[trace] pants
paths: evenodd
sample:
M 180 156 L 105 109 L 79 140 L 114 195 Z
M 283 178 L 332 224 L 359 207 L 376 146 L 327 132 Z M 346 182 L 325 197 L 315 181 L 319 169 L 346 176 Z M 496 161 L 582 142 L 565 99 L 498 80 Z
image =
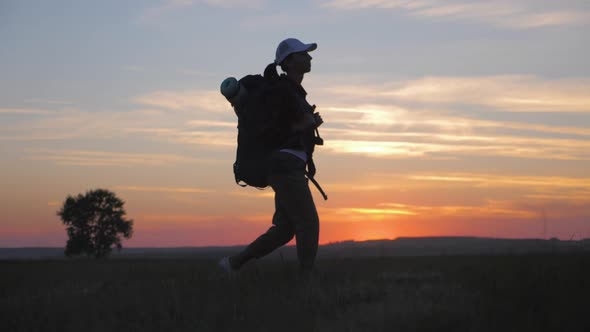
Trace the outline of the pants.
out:
M 306 163 L 294 155 L 284 152 L 277 152 L 271 157 L 269 179 L 269 184 L 275 192 L 275 211 L 272 221 L 273 225 L 253 242 L 238 256 L 238 267 L 251 258 L 260 258 L 270 253 L 277 248 L 287 243 L 295 236 L 298 256 L 300 266 L 303 271 L 308 271 L 313 269 L 318 248 L 319 234 L 319 218 L 308 183 L 308 179 L 305 176 Z

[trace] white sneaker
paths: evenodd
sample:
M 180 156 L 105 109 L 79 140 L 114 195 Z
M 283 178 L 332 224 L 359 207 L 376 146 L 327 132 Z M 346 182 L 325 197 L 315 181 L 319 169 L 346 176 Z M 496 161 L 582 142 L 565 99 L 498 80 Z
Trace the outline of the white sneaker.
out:
M 218 266 L 225 272 L 229 274 L 233 274 L 235 271 L 231 266 L 229 258 L 229 256 L 225 256 L 227 257 L 223 257 L 218 263 Z

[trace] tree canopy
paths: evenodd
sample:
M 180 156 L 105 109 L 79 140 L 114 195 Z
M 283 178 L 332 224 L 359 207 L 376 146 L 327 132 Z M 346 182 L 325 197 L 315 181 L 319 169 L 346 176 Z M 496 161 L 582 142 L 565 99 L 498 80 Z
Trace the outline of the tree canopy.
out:
M 67 256 L 79 255 L 83 254 L 100 258 L 108 256 L 115 246 L 119 251 L 122 247 L 122 238 L 130 238 L 132 234 L 133 220 L 125 218 L 126 213 L 123 207 L 124 202 L 112 192 L 104 189 L 95 189 L 76 196 L 68 196 L 64 202 L 62 208 L 57 212 L 66 228 L 68 239 L 65 250 Z

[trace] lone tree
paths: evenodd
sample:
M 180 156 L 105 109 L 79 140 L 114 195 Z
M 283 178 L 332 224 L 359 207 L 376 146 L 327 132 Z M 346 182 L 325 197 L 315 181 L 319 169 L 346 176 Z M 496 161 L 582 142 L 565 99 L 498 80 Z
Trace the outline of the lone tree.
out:
M 124 202 L 112 192 L 104 189 L 89 190 L 83 195 L 79 193 L 76 197 L 68 196 L 63 204 L 62 208 L 57 212 L 66 228 L 69 239 L 66 244 L 65 255 L 69 256 L 84 254 L 98 258 L 109 256 L 114 244 L 119 251 L 122 247 L 122 236 L 129 239 L 132 235 L 133 220 L 123 219 L 126 213 L 123 207 Z

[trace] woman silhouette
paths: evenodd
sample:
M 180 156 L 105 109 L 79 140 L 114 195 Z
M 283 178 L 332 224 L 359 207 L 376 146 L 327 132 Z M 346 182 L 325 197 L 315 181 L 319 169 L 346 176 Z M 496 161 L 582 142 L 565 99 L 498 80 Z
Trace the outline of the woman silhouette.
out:
M 264 74 L 266 78 L 275 79 L 280 96 L 281 107 L 277 107 L 278 126 L 288 133 L 280 148 L 273 152 L 270 159 L 268 182 L 275 193 L 275 209 L 271 227 L 243 250 L 235 255 L 222 258 L 219 262 L 219 266 L 228 273 L 237 271 L 247 262 L 255 258 L 261 258 L 287 243 L 294 237 L 296 238 L 297 254 L 302 272 L 313 271 L 318 248 L 319 232 L 319 219 L 306 176 L 313 178 L 315 171 L 313 160 L 313 152 L 316 144 L 321 144 L 321 139 L 316 135 L 317 129 L 323 122 L 322 118 L 306 100 L 306 92 L 301 84 L 305 74 L 311 71 L 311 57 L 308 53 L 318 48 L 316 43 L 306 44 L 294 38 L 289 38 L 282 41 L 277 47 L 275 61 L 267 67 Z M 279 76 L 275 67 L 279 65 L 284 73 Z

